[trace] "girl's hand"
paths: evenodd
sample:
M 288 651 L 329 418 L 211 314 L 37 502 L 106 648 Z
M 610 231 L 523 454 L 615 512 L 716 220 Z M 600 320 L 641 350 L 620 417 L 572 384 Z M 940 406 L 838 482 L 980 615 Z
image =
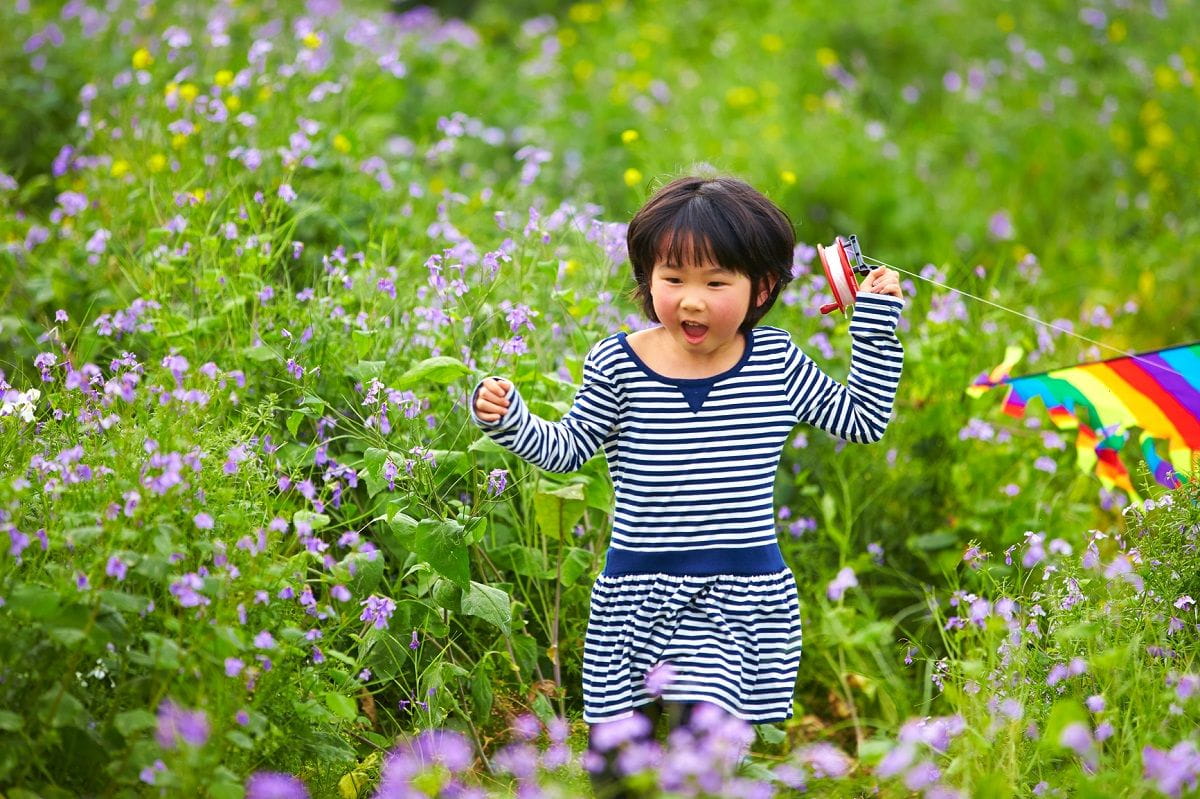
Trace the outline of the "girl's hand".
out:
M 870 293 L 887 294 L 903 300 L 903 296 L 900 287 L 899 276 L 896 271 L 880 266 L 869 273 L 861 285 L 860 290 Z
M 510 402 L 506 395 L 512 384 L 505 380 L 497 378 L 486 378 L 477 395 L 475 406 L 476 413 L 483 421 L 490 422 L 498 421 L 508 409 Z

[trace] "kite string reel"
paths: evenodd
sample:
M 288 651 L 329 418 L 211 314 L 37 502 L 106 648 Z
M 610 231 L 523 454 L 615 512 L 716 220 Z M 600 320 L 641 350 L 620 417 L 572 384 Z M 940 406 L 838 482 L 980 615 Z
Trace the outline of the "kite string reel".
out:
M 821 306 L 822 314 L 845 309 L 853 304 L 858 287 L 857 274 L 866 275 L 872 270 L 868 263 L 893 270 L 1018 316 L 1024 319 L 1133 359 L 1145 365 L 1162 371 L 1175 372 L 1158 364 L 1140 357 L 1135 353 L 1120 349 L 1077 333 L 1064 327 L 1051 323 L 915 273 L 862 254 L 856 235 L 851 235 L 848 239 L 838 236 L 830 247 L 817 246 L 817 251 L 834 295 L 835 302 Z

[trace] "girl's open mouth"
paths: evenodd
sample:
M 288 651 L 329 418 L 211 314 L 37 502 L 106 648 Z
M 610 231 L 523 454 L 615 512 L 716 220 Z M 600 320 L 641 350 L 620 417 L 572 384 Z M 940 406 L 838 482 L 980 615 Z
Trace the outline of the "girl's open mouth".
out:
M 681 328 L 685 337 L 689 343 L 697 343 L 704 338 L 708 330 L 707 326 L 687 322 L 683 322 Z

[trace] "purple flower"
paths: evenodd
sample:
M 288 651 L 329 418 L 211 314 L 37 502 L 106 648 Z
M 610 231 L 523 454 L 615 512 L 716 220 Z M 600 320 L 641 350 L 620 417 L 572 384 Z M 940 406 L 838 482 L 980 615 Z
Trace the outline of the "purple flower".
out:
M 244 663 L 241 659 L 234 657 L 229 657 L 224 660 L 225 672 L 228 677 L 235 677 L 239 675 L 244 668 Z
M 844 567 L 838 573 L 832 581 L 827 585 L 827 594 L 830 599 L 835 601 L 840 600 L 847 589 L 859 585 L 854 572 L 850 567 Z
M 169 586 L 170 593 L 175 596 L 183 607 L 192 607 L 211 604 L 209 598 L 198 592 L 203 586 L 203 580 L 197 573 L 187 573 Z
M 396 607 L 396 603 L 391 598 L 372 595 L 360 603 L 364 608 L 359 620 L 375 623 L 374 624 L 377 629 L 385 629 L 388 625 L 389 620 Z
M 278 196 L 286 203 L 290 203 L 297 199 L 297 195 L 290 185 L 290 184 L 285 183 L 280 185 L 278 192 Z
M 120 581 L 125 579 L 127 571 L 127 567 L 120 557 L 112 555 L 106 565 L 105 574 Z
M 330 591 L 331 595 L 340 602 L 346 602 L 351 600 L 351 593 L 344 585 L 337 584 L 332 587 Z
M 992 238 L 1000 240 L 1008 240 L 1013 238 L 1014 231 L 1011 219 L 1006 210 L 1000 210 L 991 216 L 988 223 L 988 231 Z
M 207 512 L 202 512 L 197 514 L 193 517 L 193 521 L 197 529 L 206 530 L 210 530 L 213 528 L 214 522 L 213 518 Z
M 526 740 L 533 740 L 540 734 L 541 728 L 541 723 L 535 715 L 528 713 L 524 713 L 517 716 L 514 720 L 514 730 L 519 738 Z
M 309 799 L 309 794 L 303 782 L 289 774 L 274 772 L 256 772 L 246 781 L 246 799 Z
M 415 650 L 419 648 L 420 644 L 416 630 L 413 629 L 410 644 L 410 649 Z
M 1195 788 L 1200 771 L 1200 755 L 1194 742 L 1184 740 L 1168 751 L 1159 750 L 1147 745 L 1142 750 L 1144 778 L 1155 781 L 1158 791 L 1177 798 L 1186 785 L 1190 790 Z
M 164 749 L 175 749 L 180 740 L 193 746 L 200 747 L 207 741 L 209 734 L 209 724 L 206 714 L 201 710 L 189 711 L 167 698 L 160 704 L 157 715 L 156 740 Z
M 487 490 L 491 496 L 497 496 L 506 489 L 508 473 L 506 469 L 498 468 L 492 470 L 489 474 Z
M 800 759 L 811 766 L 816 777 L 821 778 L 829 777 L 836 778 L 843 776 L 848 773 L 852 764 L 849 757 L 834 745 L 826 743 L 817 743 L 805 747 L 800 754 Z
M 254 647 L 261 649 L 270 649 L 275 648 L 276 643 L 273 637 L 269 631 L 263 630 L 258 633 L 254 639 Z
M 661 696 L 664 690 L 670 686 L 676 677 L 676 669 L 670 661 L 660 661 L 647 672 L 645 678 L 646 690 L 652 696 Z

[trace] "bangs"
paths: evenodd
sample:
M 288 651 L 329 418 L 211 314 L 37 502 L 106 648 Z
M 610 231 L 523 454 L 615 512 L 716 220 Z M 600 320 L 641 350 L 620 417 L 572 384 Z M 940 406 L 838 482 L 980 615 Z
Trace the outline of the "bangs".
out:
M 746 243 L 735 227 L 710 204 L 698 198 L 679 208 L 674 218 L 662 217 L 658 224 L 645 231 L 648 244 L 653 244 L 640 258 L 650 272 L 656 264 L 684 267 L 699 267 L 715 265 L 737 272 L 749 274 L 745 263 Z

